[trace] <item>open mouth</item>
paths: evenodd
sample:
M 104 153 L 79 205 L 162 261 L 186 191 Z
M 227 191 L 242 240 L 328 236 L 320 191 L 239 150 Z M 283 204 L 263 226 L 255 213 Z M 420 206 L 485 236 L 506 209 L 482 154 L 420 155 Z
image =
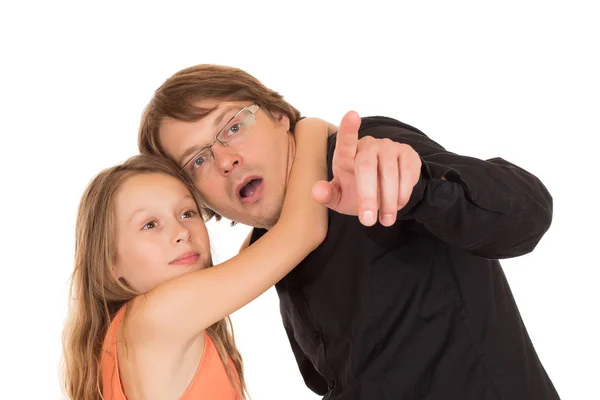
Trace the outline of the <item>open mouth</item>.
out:
M 249 202 L 255 199 L 258 195 L 262 188 L 263 180 L 262 178 L 255 178 L 251 179 L 239 189 L 239 196 L 242 202 Z

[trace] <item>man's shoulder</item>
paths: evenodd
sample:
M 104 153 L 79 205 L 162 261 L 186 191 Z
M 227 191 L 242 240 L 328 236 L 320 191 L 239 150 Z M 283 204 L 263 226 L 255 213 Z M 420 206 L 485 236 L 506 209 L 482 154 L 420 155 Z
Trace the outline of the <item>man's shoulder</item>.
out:
M 250 238 L 248 245 L 250 245 L 257 241 L 258 239 L 264 235 L 267 231 L 266 229 L 258 228 L 253 227 L 252 230 Z
M 359 129 L 359 138 L 370 136 L 380 140 L 386 138 L 401 142 L 420 142 L 426 140 L 430 140 L 426 134 L 417 128 L 413 126 L 393 118 L 378 115 L 376 116 L 361 117 L 361 125 Z M 331 166 L 332 159 L 337 137 L 337 133 L 329 136 L 328 151 L 328 162 Z
M 433 140 L 421 130 L 413 126 L 399 120 L 383 116 L 370 116 L 362 118 L 361 125 L 359 132 L 359 139 L 368 136 L 378 139 L 390 139 L 395 142 L 407 144 L 411 146 L 420 154 L 428 154 L 435 152 L 444 151 L 443 146 Z
M 388 130 L 393 131 L 398 129 L 411 131 L 417 133 L 421 135 L 425 135 L 422 131 L 413 126 L 393 118 L 377 115 L 379 116 L 371 116 L 363 117 L 359 131 L 361 133 L 368 134 L 368 131 L 371 131 L 375 129 L 384 129 L 388 128 Z

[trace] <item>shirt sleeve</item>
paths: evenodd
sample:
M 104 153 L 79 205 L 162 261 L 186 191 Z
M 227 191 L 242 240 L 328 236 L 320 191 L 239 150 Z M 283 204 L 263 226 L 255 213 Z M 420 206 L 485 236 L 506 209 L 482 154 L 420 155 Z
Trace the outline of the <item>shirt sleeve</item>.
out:
M 394 141 L 411 145 L 420 156 L 422 161 L 421 177 L 414 188 L 408 204 L 398 212 L 398 225 L 401 230 L 402 220 L 414 220 L 431 233 L 452 247 L 463 249 L 481 257 L 496 259 L 520 256 L 533 250 L 551 225 L 553 210 L 553 200 L 547 189 L 537 177 L 521 168 L 501 158 L 485 160 L 459 155 L 449 152 L 418 130 L 403 124 L 395 125 L 390 123 L 377 125 L 361 129 L 360 136 L 372 136 L 376 138 L 388 138 Z

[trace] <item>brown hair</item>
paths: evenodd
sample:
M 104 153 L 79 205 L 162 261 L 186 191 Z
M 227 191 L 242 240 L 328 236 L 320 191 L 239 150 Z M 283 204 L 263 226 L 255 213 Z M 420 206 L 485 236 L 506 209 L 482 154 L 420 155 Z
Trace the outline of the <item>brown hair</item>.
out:
M 222 101 L 252 101 L 270 114 L 279 113 L 288 116 L 290 123 L 290 129 L 292 133 L 297 122 L 301 117 L 300 112 L 284 100 L 280 94 L 266 87 L 258 80 L 243 70 L 231 67 L 206 64 L 201 64 L 181 70 L 165 81 L 155 92 L 150 102 L 145 109 L 141 121 L 138 138 L 139 151 L 143 154 L 150 154 L 169 158 L 159 140 L 159 129 L 163 118 L 169 118 L 190 122 L 200 120 L 213 110 L 196 106 L 198 101 L 210 99 Z M 218 220 L 222 217 L 211 210 L 204 210 L 209 219 L 213 216 Z
M 114 277 L 112 272 L 114 260 L 116 256 L 115 229 L 115 195 L 120 186 L 131 176 L 147 173 L 162 173 L 182 180 L 198 205 L 200 201 L 199 195 L 187 177 L 181 175 L 175 165 L 162 158 L 150 156 L 135 156 L 120 165 L 104 170 L 93 179 L 84 192 L 79 207 L 76 225 L 75 268 L 71 279 L 69 313 L 69 318 L 63 334 L 64 362 L 64 387 L 69 398 L 76 400 L 102 399 L 102 380 L 100 366 L 103 341 L 111 321 L 120 308 L 139 294 L 135 292 Z M 232 382 L 241 394 L 246 393 L 241 356 L 236 347 L 231 322 L 228 317 L 208 327 L 207 332 L 214 343 L 218 353 L 226 368 Z M 240 378 L 240 384 L 238 384 L 229 361 L 230 359 Z

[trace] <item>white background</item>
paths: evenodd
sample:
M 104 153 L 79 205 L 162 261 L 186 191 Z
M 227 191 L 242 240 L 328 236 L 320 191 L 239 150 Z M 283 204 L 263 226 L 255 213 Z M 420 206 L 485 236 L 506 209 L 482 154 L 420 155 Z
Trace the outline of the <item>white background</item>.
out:
M 60 337 L 66 312 L 68 278 L 72 270 L 75 214 L 83 189 L 96 173 L 135 154 L 137 127 L 142 110 L 156 88 L 175 71 L 199 63 L 219 63 L 243 68 L 283 95 L 306 115 L 320 117 L 337 123 L 350 108 L 364 116 L 376 114 L 391 116 L 418 127 L 451 151 L 480 158 L 503 157 L 539 175 L 554 196 L 554 223 L 533 254 L 502 262 L 524 319 L 541 359 L 563 399 L 599 399 L 600 353 L 598 319 L 598 184 L 597 137 L 600 132 L 599 23 L 592 1 L 506 1 L 492 5 L 474 1 L 413 2 L 393 5 L 373 0 L 362 2 L 301 1 L 296 4 L 287 3 L 195 1 L 187 4 L 172 1 L 157 3 L 37 1 L 0 6 L 0 163 L 1 185 L 0 392 L 1 399 L 59 399 L 58 367 L 61 355 Z M 317 399 L 303 384 L 280 323 L 276 295 L 272 290 L 233 316 L 238 342 L 245 360 L 247 381 L 254 399 Z M 232 229 L 226 222 L 210 226 L 216 262 L 232 257 L 249 228 L 242 226 Z

